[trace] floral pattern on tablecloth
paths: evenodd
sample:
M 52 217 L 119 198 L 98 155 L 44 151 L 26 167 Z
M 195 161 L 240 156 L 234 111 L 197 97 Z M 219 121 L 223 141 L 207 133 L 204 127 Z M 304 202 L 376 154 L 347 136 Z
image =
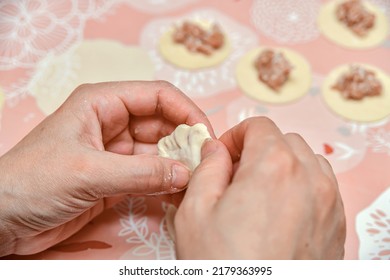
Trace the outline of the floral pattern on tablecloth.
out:
M 125 238 L 131 249 L 125 252 L 121 257 L 121 259 L 175 259 L 174 245 L 168 233 L 167 226 L 166 217 L 160 218 L 157 229 L 149 225 L 151 218 L 146 215 L 150 201 L 143 197 L 130 197 L 114 207 L 120 217 L 121 229 L 117 235 L 121 238 Z M 159 210 L 160 213 L 166 213 L 168 205 L 163 201 Z
M 382 153 L 386 154 L 390 157 L 390 121 L 387 126 L 382 126 L 378 128 L 374 128 L 370 129 L 367 133 L 367 139 L 368 147 L 373 151 L 376 153 Z
M 356 229 L 359 236 L 359 259 L 373 259 L 390 260 L 390 186 L 370 205 L 359 213 L 356 218 Z
M 319 31 L 316 23 L 317 19 L 317 15 L 321 6 L 321 1 L 317 0 L 308 1 L 306 0 L 254 0 L 251 11 L 253 24 L 258 30 L 271 37 L 281 43 L 287 43 L 289 44 L 305 42 L 316 39 L 319 35 Z
M 329 71 L 340 64 L 364 61 L 377 66 L 390 74 L 390 39 L 376 49 L 367 51 L 347 51 L 324 39 L 316 27 L 316 18 L 323 0 L 227 0 L 222 2 L 217 0 L 57 0 L 1 0 L 0 5 L 0 86 L 5 102 L 0 108 L 0 154 L 4 154 L 68 96 L 77 83 L 102 80 L 102 76 L 112 79 L 121 79 L 120 73 L 131 79 L 136 77 L 138 67 L 128 73 L 117 66 L 133 61 L 131 55 L 119 60 L 113 55 L 115 65 L 109 75 L 101 69 L 105 63 L 100 56 L 93 64 L 82 61 L 87 55 L 79 51 L 87 44 L 91 44 L 91 53 L 97 53 L 95 46 L 105 42 L 109 46 L 125 51 L 135 50 L 144 58 L 142 64 L 149 65 L 142 79 L 164 79 L 172 82 L 194 100 L 208 115 L 218 135 L 245 118 L 252 116 L 267 116 L 273 119 L 284 132 L 300 132 L 316 153 L 322 154 L 331 162 L 339 181 L 340 190 L 343 196 L 349 228 L 347 232 L 346 255 L 347 259 L 389 259 L 390 229 L 390 179 L 388 168 L 390 161 L 390 118 L 365 124 L 347 121 L 333 114 L 326 106 L 321 97 L 321 83 Z M 150 197 L 129 197 L 113 209 L 108 210 L 87 225 L 83 230 L 56 246 L 36 255 L 16 258 L 47 259 L 175 259 L 174 245 L 168 235 L 166 219 L 167 204 Z M 293 103 L 279 106 L 267 104 L 246 97 L 237 86 L 235 78 L 235 66 L 240 57 L 251 49 L 260 45 L 289 47 L 305 56 L 313 68 L 313 84 L 307 95 Z M 228 31 L 234 50 L 227 60 L 212 68 L 195 71 L 183 70 L 171 65 L 160 56 L 157 47 L 159 36 L 172 24 L 187 18 L 214 18 Z M 382 9 L 390 21 L 390 0 L 368 0 Z M 42 103 L 57 99 L 48 107 Z M 84 67 L 95 71 L 83 71 Z
M 0 35 L 0 70 L 7 70 L 17 68 L 29 68 L 34 67 L 37 61 L 46 56 L 48 52 L 53 52 L 58 53 L 66 49 L 75 42 L 79 41 L 82 37 L 86 16 L 84 12 L 80 10 L 76 2 L 72 1 L 70 6 L 62 1 L 26 1 L 28 0 L 18 1 L 6 0 L 0 2 Z

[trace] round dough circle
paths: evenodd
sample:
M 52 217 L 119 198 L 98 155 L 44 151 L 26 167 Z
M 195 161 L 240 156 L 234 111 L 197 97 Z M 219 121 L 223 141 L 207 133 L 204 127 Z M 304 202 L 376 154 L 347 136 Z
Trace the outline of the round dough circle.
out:
M 368 31 L 367 35 L 363 37 L 358 36 L 343 23 L 338 20 L 336 16 L 336 7 L 346 0 L 334 0 L 323 5 L 318 18 L 318 26 L 321 31 L 328 39 L 337 44 L 347 48 L 358 49 L 364 49 L 377 46 L 384 42 L 388 34 L 388 25 L 386 17 L 379 8 L 365 1 L 361 2 L 368 11 L 375 14 L 376 18 L 374 27 Z
M 260 47 L 250 51 L 241 58 L 237 65 L 236 72 L 236 76 L 238 84 L 245 94 L 260 101 L 276 104 L 281 104 L 291 102 L 300 98 L 305 95 L 310 88 L 311 84 L 311 73 L 310 66 L 305 58 L 299 54 L 287 48 L 271 48 L 276 51 L 281 52 L 293 67 L 288 79 L 277 91 L 274 90 L 269 87 L 258 78 L 258 72 L 254 65 L 255 60 L 263 50 L 268 49 L 265 47 Z
M 195 52 L 191 52 L 182 44 L 175 43 L 172 37 L 175 28 L 171 28 L 161 36 L 159 43 L 159 50 L 164 59 L 173 64 L 182 68 L 193 70 L 211 67 L 219 64 L 225 60 L 229 55 L 231 51 L 231 45 L 225 33 L 224 36 L 224 43 L 222 47 L 214 52 L 209 56 L 199 53 Z M 211 22 L 207 23 L 203 22 L 195 22 L 205 28 L 211 28 L 212 24 Z
M 29 90 L 36 99 L 39 107 L 44 113 L 48 115 L 55 111 L 78 85 L 86 83 L 94 83 L 110 81 L 143 80 L 153 80 L 154 66 L 147 52 L 136 46 L 128 46 L 116 41 L 101 39 L 96 40 L 87 40 L 75 45 L 65 52 L 59 55 L 49 55 L 38 64 L 38 70 L 29 83 Z
M 390 114 L 390 77 L 381 70 L 373 66 L 364 64 L 358 64 L 367 69 L 375 72 L 377 78 L 382 84 L 383 90 L 381 95 L 377 96 L 366 97 L 360 100 L 354 100 L 343 98 L 340 92 L 332 88 L 341 75 L 349 71 L 350 64 L 345 64 L 336 68 L 329 73 L 322 86 L 322 94 L 326 103 L 333 112 L 347 119 L 362 122 L 368 122 L 381 120 Z

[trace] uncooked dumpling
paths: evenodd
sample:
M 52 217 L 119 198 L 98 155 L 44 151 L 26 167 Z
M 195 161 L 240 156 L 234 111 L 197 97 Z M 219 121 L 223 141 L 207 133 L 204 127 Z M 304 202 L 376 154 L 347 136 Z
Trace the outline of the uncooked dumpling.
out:
M 157 147 L 158 147 L 158 152 L 160 156 L 173 159 L 180 161 L 193 171 L 199 165 L 201 158 L 201 148 L 203 143 L 206 139 L 211 138 L 206 126 L 202 123 L 198 123 L 193 126 L 189 126 L 185 124 L 179 125 L 173 133 L 159 140 Z
M 183 163 L 193 171 L 199 164 L 201 160 L 201 149 L 203 142 L 207 139 L 211 138 L 206 126 L 202 123 L 198 123 L 193 126 L 189 126 L 185 124 L 180 125 L 175 129 L 173 133 L 159 140 L 157 145 L 159 154 L 160 156 L 177 160 Z M 177 209 L 174 205 L 169 205 L 166 215 L 166 220 L 168 232 L 174 243 L 175 241 L 174 219 Z

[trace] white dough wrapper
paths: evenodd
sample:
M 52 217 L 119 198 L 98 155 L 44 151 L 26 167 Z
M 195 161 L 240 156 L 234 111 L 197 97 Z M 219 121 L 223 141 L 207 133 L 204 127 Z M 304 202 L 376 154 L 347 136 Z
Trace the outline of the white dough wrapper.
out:
M 172 134 L 169 135 L 160 139 L 157 146 L 159 155 L 163 157 L 174 159 L 180 161 L 193 171 L 199 165 L 201 158 L 201 149 L 203 142 L 207 139 L 211 138 L 206 126 L 202 123 L 198 123 L 193 126 L 189 126 L 185 124 L 182 124 L 177 127 Z
M 201 160 L 201 149 L 204 141 L 211 138 L 206 126 L 202 123 L 198 123 L 193 126 L 189 126 L 185 124 L 180 125 L 175 129 L 173 133 L 160 139 L 157 145 L 159 154 L 160 156 L 177 160 L 183 163 L 193 171 L 199 164 Z M 174 218 L 177 210 L 175 206 L 169 205 L 166 215 L 166 220 L 168 232 L 172 240 L 175 241 Z

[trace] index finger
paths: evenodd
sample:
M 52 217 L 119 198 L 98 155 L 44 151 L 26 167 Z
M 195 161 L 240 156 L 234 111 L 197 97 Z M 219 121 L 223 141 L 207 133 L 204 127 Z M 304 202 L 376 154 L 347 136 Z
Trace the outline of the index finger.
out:
M 199 123 L 205 124 L 214 139 L 215 135 L 211 125 L 206 115 L 194 102 L 175 86 L 165 81 L 120 81 L 118 82 L 106 82 L 94 84 L 89 84 L 83 87 L 79 88 L 79 91 L 83 91 L 91 97 L 92 101 L 96 101 L 93 107 L 98 111 L 101 123 L 106 124 L 121 123 L 125 120 L 123 115 L 115 117 L 121 121 L 113 120 L 112 114 L 106 114 L 108 102 L 102 102 L 102 99 L 94 98 L 94 96 L 100 95 L 107 96 L 113 94 L 118 97 L 127 111 L 126 113 L 135 116 L 154 116 L 159 115 L 175 125 L 185 124 L 192 125 Z
M 130 113 L 135 116 L 150 116 L 159 114 L 171 122 L 176 125 L 184 124 L 193 125 L 197 123 L 202 123 L 206 125 L 211 135 L 215 138 L 215 135 L 211 125 L 206 115 L 194 102 L 175 86 L 165 81 L 152 81 L 148 82 L 140 81 L 125 81 L 123 82 L 117 82 L 113 85 L 109 83 L 100 85 L 101 87 L 105 87 L 109 90 L 117 93 Z
M 277 140 L 283 140 L 283 135 L 277 126 L 269 119 L 265 117 L 253 117 L 245 120 L 223 134 L 219 140 L 225 144 L 232 158 L 233 162 L 238 162 L 242 156 L 248 159 L 257 157 L 256 151 L 258 151 L 267 145 Z

